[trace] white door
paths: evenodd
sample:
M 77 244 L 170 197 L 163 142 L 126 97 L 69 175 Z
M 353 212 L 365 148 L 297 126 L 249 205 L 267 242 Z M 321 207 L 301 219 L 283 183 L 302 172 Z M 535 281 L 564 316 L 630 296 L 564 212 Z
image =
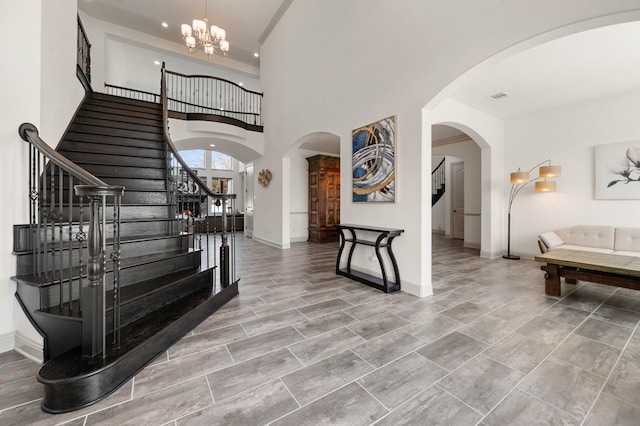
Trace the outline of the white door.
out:
M 452 192 L 451 196 L 452 204 L 452 238 L 457 239 L 464 239 L 464 162 L 451 163 L 451 188 Z

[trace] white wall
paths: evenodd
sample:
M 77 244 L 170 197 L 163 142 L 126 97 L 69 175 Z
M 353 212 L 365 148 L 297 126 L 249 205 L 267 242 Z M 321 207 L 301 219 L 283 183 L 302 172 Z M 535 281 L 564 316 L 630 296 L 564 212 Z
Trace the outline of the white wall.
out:
M 342 141 L 341 158 L 349 158 L 351 129 L 394 114 L 398 116 L 397 178 L 397 201 L 392 204 L 354 204 L 350 202 L 350 185 L 347 178 L 342 181 L 342 221 L 406 229 L 395 245 L 405 290 L 420 295 L 430 294 L 430 234 L 430 208 L 423 195 L 429 192 L 429 170 L 421 166 L 430 162 L 430 122 L 430 111 L 421 111 L 423 107 L 452 81 L 482 61 L 520 42 L 564 25 L 639 6 L 632 0 L 621 0 L 608 2 L 575 0 L 560 3 L 550 0 L 506 6 L 502 0 L 489 0 L 481 3 L 471 0 L 458 0 L 445 3 L 383 0 L 374 2 L 367 1 L 310 0 L 303 2 L 294 2 L 261 48 L 261 78 L 266 95 L 264 104 L 266 155 L 255 163 L 258 169 L 269 167 L 274 173 L 273 184 L 279 192 L 256 189 L 255 236 L 286 248 L 289 240 L 288 211 L 289 207 L 288 160 L 283 157 L 291 145 L 303 135 L 320 131 L 334 133 Z M 384 23 L 386 38 L 361 23 Z M 491 150 L 482 151 L 483 164 L 487 161 L 491 174 Z M 350 164 L 342 161 L 342 176 L 349 176 Z M 493 182 L 483 178 L 483 186 L 491 193 Z M 539 13 L 543 9 L 554 13 Z
M 12 59 L 3 66 L 1 82 L 2 101 L 0 105 L 0 141 L 6 161 L 0 172 L 3 199 L 12 200 L 11 207 L 0 210 L 0 239 L 3 248 L 0 252 L 0 352 L 13 348 L 15 338 L 17 347 L 27 352 L 35 345 L 42 345 L 42 340 L 23 315 L 14 297 L 15 285 L 9 278 L 15 274 L 16 259 L 11 250 L 13 242 L 12 228 L 14 224 L 28 223 L 27 183 L 28 169 L 28 145 L 19 138 L 17 132 L 18 126 L 24 122 L 31 122 L 39 128 L 40 136 L 50 145 L 55 147 L 69 122 L 82 97 L 83 89 L 75 76 L 76 62 L 76 0 L 63 0 L 54 3 L 35 0 L 27 0 L 4 7 L 0 17 L 0 33 L 4 41 L 2 45 L 3 57 Z M 20 43 L 14 43 L 16 33 L 20 35 Z M 42 356 L 37 351 L 31 356 Z
M 548 159 L 562 167 L 562 176 L 555 179 L 557 183 L 557 193 L 536 193 L 532 183 L 519 193 L 512 206 L 512 252 L 530 257 L 538 252 L 536 240 L 539 233 L 563 227 L 584 224 L 639 227 L 637 214 L 640 210 L 640 200 L 598 200 L 594 198 L 594 146 L 629 141 L 640 141 L 640 127 L 637 122 L 640 109 L 640 91 L 635 91 L 517 118 L 505 122 L 505 132 L 507 143 L 505 147 L 505 175 L 520 168 L 527 170 L 542 161 Z M 510 185 L 505 185 L 505 194 Z

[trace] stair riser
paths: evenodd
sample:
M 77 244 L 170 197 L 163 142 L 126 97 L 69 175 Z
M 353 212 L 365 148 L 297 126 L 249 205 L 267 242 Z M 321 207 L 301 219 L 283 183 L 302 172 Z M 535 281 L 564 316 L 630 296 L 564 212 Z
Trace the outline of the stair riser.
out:
M 76 163 L 121 166 L 132 167 L 155 168 L 161 169 L 166 167 L 166 160 L 163 158 L 153 158 L 131 157 L 123 155 L 117 155 L 71 152 L 64 152 L 65 157 Z
M 85 120 L 101 120 L 116 123 L 124 123 L 133 124 L 141 126 L 147 126 L 159 128 L 162 132 L 162 114 L 154 114 L 147 117 L 139 116 L 133 116 L 129 115 L 129 111 L 122 111 L 114 110 L 101 112 L 93 111 L 86 107 L 83 107 L 76 116 L 84 121 L 75 121 L 78 122 L 88 122 Z
M 162 287 L 156 291 L 145 294 L 144 296 L 128 302 L 121 305 L 120 319 L 122 327 L 123 326 L 143 317 L 148 314 L 154 311 L 172 303 L 192 293 L 208 287 L 212 287 L 212 277 L 208 270 L 176 282 L 172 285 Z M 107 332 L 113 331 L 113 310 L 109 309 L 106 314 L 107 320 Z
M 166 157 L 166 153 L 164 149 L 158 149 L 158 147 L 149 148 L 127 147 L 116 145 L 104 144 L 92 142 L 86 142 L 66 141 L 64 148 L 59 151 L 64 154 L 66 152 L 87 153 L 87 155 L 100 154 L 104 154 L 137 157 L 162 159 L 163 161 Z
M 155 278 L 181 271 L 198 270 L 200 266 L 200 252 L 192 252 L 183 254 L 161 262 L 154 262 L 121 269 L 120 274 L 120 286 L 125 287 L 138 282 Z M 24 294 L 25 301 L 32 310 L 49 308 L 60 304 L 60 284 L 53 284 L 39 289 L 18 281 L 19 294 Z M 79 300 L 80 278 L 72 278 L 72 300 Z M 106 291 L 113 290 L 113 272 L 108 272 L 105 277 Z M 63 283 L 63 301 L 68 303 L 69 295 L 68 280 Z M 83 287 L 88 284 L 87 278 L 83 276 L 82 283 Z M 106 265 L 110 269 L 112 265 Z
M 62 148 L 68 143 L 78 142 L 95 143 L 108 144 L 106 145 L 132 147 L 153 149 L 157 149 L 161 150 L 165 149 L 165 145 L 164 141 L 152 141 L 133 138 L 111 136 L 107 135 L 100 135 L 88 133 L 69 132 L 65 137 Z
M 90 98 L 86 99 L 86 104 L 97 105 L 107 105 L 111 107 L 122 109 L 133 109 L 131 110 L 139 109 L 145 111 L 161 111 L 163 106 L 159 103 L 156 103 L 111 95 L 97 92 L 93 92 Z
M 159 239 L 139 241 L 121 242 L 121 260 L 140 256 L 141 253 L 148 255 L 170 252 L 179 251 L 188 249 L 188 235 L 177 235 Z M 71 268 L 80 266 L 80 260 L 81 252 L 76 246 L 70 251 L 68 245 L 64 245 L 61 251 L 56 243 L 53 259 L 51 252 L 52 247 L 48 247 L 49 251 L 47 254 L 48 258 L 47 263 L 49 266 L 49 270 L 54 270 L 54 266 L 59 269 L 61 265 L 65 269 L 69 268 L 69 259 L 71 256 Z M 35 256 L 30 252 L 17 255 L 17 275 L 27 275 L 32 274 L 35 259 L 39 259 L 42 265 L 42 253 Z M 85 244 L 82 250 L 82 255 L 86 260 L 88 252 Z M 112 253 L 113 247 L 109 242 L 106 248 L 108 254 Z
M 134 219 L 166 219 L 176 215 L 173 213 L 173 207 L 168 205 L 126 205 L 121 205 L 120 215 L 121 220 Z M 72 221 L 76 222 L 79 221 L 80 215 L 80 207 L 78 203 L 71 208 L 72 217 Z M 69 206 L 63 206 L 62 210 L 62 214 L 66 221 L 69 217 Z M 83 207 L 84 222 L 88 217 L 88 205 L 85 200 Z M 112 210 L 112 205 L 108 203 L 107 208 Z
M 127 178 L 158 179 L 166 179 L 166 168 L 154 168 L 132 167 L 109 165 L 102 165 L 83 163 L 77 163 L 84 169 L 105 181 L 113 177 Z
M 69 131 L 84 133 L 122 137 L 132 138 L 146 140 L 163 141 L 163 133 L 153 133 L 142 131 L 135 131 L 123 129 L 117 129 L 106 127 L 81 124 L 72 124 Z
M 173 228 L 177 229 L 177 225 L 172 225 L 173 221 L 167 220 L 153 220 L 146 222 L 121 222 L 120 229 L 120 238 L 132 236 L 143 236 L 170 235 Z M 52 230 L 52 226 L 40 226 L 40 241 L 46 237 L 48 244 L 68 243 L 70 239 L 75 242 L 80 228 L 79 224 L 74 222 L 70 236 L 68 224 L 64 224 L 62 235 L 58 232 L 60 227 L 56 225 Z M 20 230 L 22 243 L 17 244 L 14 248 L 23 247 L 15 251 L 31 250 L 28 225 Z M 108 207 L 107 217 L 108 221 L 105 228 L 104 233 L 107 239 L 111 239 L 113 235 L 113 230 L 112 215 L 112 209 Z M 85 208 L 83 231 L 85 235 L 88 233 L 87 214 L 87 209 Z M 37 227 L 32 232 L 38 233 Z
M 121 186 L 125 187 L 125 191 L 166 191 L 166 180 L 162 179 L 142 179 L 120 178 L 109 178 L 109 185 Z M 65 175 L 62 184 L 62 190 L 68 190 L 70 180 L 67 175 Z M 57 193 L 60 189 L 60 179 L 56 176 L 54 180 L 54 189 Z M 50 191 L 51 187 L 50 183 L 51 179 L 49 175 L 47 178 L 47 189 Z M 80 183 L 77 179 L 73 179 L 73 186 L 80 184 Z
M 80 125 L 97 126 L 109 129 L 114 129 L 149 133 L 162 134 L 163 132 L 162 126 L 157 123 L 150 125 L 123 122 L 106 119 L 100 119 L 88 117 L 83 117 L 79 114 L 74 121 L 74 124 Z
M 133 119 L 138 118 L 152 120 L 161 120 L 162 114 L 161 110 L 156 111 L 147 109 L 143 111 L 124 110 L 121 108 L 115 107 L 108 105 L 101 105 L 91 102 L 93 103 L 85 103 L 82 108 L 81 113 L 96 114 L 110 114 L 123 116 L 123 114 Z

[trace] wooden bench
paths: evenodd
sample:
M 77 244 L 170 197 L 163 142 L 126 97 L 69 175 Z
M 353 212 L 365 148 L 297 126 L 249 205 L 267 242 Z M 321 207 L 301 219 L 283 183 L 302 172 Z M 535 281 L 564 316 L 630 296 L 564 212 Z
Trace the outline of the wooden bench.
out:
M 534 260 L 547 263 L 540 268 L 545 272 L 545 294 L 552 296 L 560 297 L 561 293 L 560 279 L 564 277 L 567 283 L 574 284 L 580 280 L 633 289 L 640 290 L 640 257 L 629 256 L 614 254 L 592 252 L 577 250 L 558 249 L 536 256 Z
M 405 230 L 365 226 L 361 225 L 340 224 L 335 226 L 338 230 L 340 234 L 340 248 L 338 252 L 336 264 L 336 274 L 344 276 L 388 293 L 392 292 L 399 291 L 401 287 L 400 275 L 397 263 L 394 255 L 392 251 L 392 243 L 395 237 L 399 236 Z M 356 245 L 374 246 L 376 256 L 380 266 L 382 278 L 376 276 L 352 269 L 351 264 L 353 255 Z M 394 271 L 395 282 L 390 281 L 387 276 L 380 248 L 386 248 L 390 260 Z M 342 255 L 344 249 L 347 242 L 351 243 L 345 268 L 340 267 Z M 372 234 L 377 234 L 376 240 L 368 240 L 361 237 L 356 237 L 356 231 Z M 344 230 L 349 231 L 350 237 L 345 237 Z

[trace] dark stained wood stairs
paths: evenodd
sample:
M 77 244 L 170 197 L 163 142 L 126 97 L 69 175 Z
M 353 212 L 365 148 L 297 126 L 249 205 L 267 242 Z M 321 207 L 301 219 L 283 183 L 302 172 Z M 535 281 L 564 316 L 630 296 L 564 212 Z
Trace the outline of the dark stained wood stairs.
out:
M 46 412 L 58 413 L 76 410 L 99 401 L 112 393 L 176 341 L 238 293 L 237 282 L 225 288 L 215 285 L 214 269 L 201 266 L 201 252 L 189 246 L 189 235 L 179 232 L 168 186 L 170 180 L 163 126 L 161 105 L 92 92 L 83 101 L 57 150 L 61 154 L 108 184 L 125 187 L 120 215 L 121 221 L 120 307 L 122 341 L 119 349 L 108 345 L 104 355 L 92 357 L 82 356 L 80 349 L 81 342 L 80 295 L 73 289 L 70 304 L 64 295 L 61 303 L 61 282 L 73 282 L 72 289 L 80 288 L 79 281 L 83 279 L 82 254 L 77 248 L 88 243 L 75 241 L 60 247 L 52 246 L 48 248 L 61 264 L 73 264 L 71 276 L 63 277 L 53 268 L 44 274 L 32 275 L 34 256 L 29 236 L 29 225 L 14 225 L 14 249 L 17 259 L 17 298 L 32 323 L 43 336 L 45 341 L 44 362 L 37 379 L 45 385 L 45 396 L 42 407 Z M 62 196 L 64 213 L 70 211 L 74 220 L 80 220 L 81 199 L 67 190 Z M 113 289 L 107 287 L 106 310 L 107 343 L 112 339 Z M 79 231 L 80 223 L 75 221 L 61 237 L 67 241 Z M 107 284 L 113 271 L 113 262 L 106 260 Z M 112 223 L 108 223 L 103 233 L 110 235 Z

